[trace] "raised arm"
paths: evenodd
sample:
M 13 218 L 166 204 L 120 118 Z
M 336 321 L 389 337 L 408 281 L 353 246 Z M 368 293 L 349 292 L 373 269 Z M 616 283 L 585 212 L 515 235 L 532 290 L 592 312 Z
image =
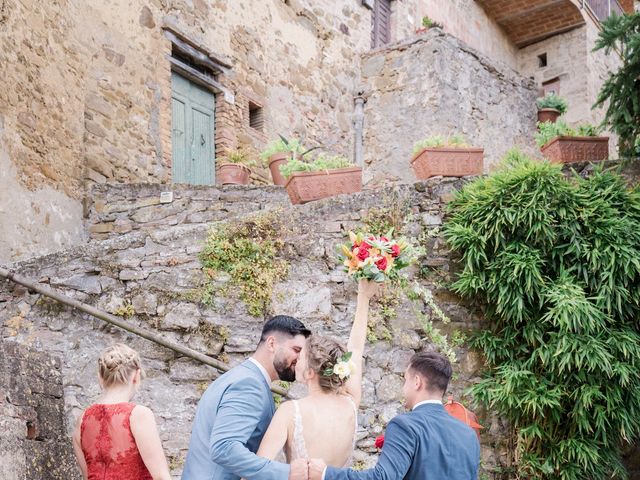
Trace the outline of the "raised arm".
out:
M 283 402 L 277 410 L 262 440 L 257 453 L 258 456 L 273 460 L 284 447 L 288 437 L 288 429 L 291 422 L 293 412 L 291 402 Z
M 130 419 L 130 428 L 143 461 L 149 472 L 154 480 L 171 480 L 171 476 L 161 442 L 153 412 L 148 408 L 143 406 L 137 405 L 132 411 Z
M 371 281 L 363 280 L 359 280 L 355 317 L 349 339 L 347 348 L 352 354 L 351 360 L 355 368 L 346 384 L 347 393 L 352 397 L 357 406 L 360 403 L 362 387 L 363 355 L 366 338 L 370 299 L 375 295 L 379 288 L 379 284 Z

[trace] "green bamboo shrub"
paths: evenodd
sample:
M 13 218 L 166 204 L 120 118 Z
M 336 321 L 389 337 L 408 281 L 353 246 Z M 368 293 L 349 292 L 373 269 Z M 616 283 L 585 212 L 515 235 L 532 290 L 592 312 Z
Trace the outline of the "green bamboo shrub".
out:
M 461 254 L 462 270 L 452 288 L 461 295 L 478 299 L 485 305 L 486 327 L 471 339 L 471 345 L 485 354 L 485 377 L 470 389 L 476 402 L 510 420 L 515 436 L 514 479 L 606 479 L 627 477 L 619 455 L 622 445 L 640 437 L 640 189 L 628 189 L 620 175 L 600 170 L 587 178 L 566 178 L 558 165 L 530 160 L 517 152 L 510 152 L 503 168 L 462 188 L 450 206 L 450 218 L 443 230 L 451 247 Z

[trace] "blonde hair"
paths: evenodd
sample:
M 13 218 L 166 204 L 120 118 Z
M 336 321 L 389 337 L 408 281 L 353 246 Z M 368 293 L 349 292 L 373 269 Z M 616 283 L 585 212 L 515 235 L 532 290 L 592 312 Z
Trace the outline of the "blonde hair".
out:
M 135 371 L 141 369 L 141 376 L 145 376 L 141 366 L 140 356 L 137 352 L 126 345 L 118 343 L 107 348 L 102 352 L 98 361 L 99 373 L 105 387 L 107 387 L 118 384 L 127 384 Z
M 324 376 L 323 373 L 326 369 L 332 367 L 343 355 L 347 350 L 340 342 L 328 337 L 315 335 L 311 335 L 308 340 L 307 359 L 308 367 L 318 374 L 319 385 L 323 391 L 335 393 L 339 392 L 344 386 L 347 379 L 340 379 L 338 375 Z

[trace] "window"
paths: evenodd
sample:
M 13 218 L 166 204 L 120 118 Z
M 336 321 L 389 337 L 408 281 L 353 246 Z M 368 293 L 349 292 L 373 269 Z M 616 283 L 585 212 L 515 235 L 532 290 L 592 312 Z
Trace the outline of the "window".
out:
M 259 105 L 249 101 L 249 126 L 252 128 L 262 132 L 264 127 L 264 121 L 263 108 Z
M 553 94 L 559 95 L 560 93 L 560 79 L 556 77 L 556 78 L 553 79 L 545 82 L 544 81 L 542 85 L 544 92 L 545 95 L 555 93 Z
M 376 48 L 390 43 L 391 37 L 391 0 L 375 0 L 374 6 L 372 12 L 372 48 Z
M 538 55 L 538 67 L 541 68 L 546 67 L 547 65 L 547 55 L 546 53 L 542 53 L 544 54 Z

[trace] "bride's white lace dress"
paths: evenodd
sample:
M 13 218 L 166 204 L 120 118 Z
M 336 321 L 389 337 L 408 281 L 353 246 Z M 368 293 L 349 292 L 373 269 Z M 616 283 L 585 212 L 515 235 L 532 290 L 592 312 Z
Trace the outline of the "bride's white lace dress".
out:
M 288 458 L 289 463 L 298 458 L 309 458 L 303 433 L 303 427 L 302 418 L 297 400 L 293 400 L 292 402 L 294 406 L 294 421 L 293 436 L 289 451 Z M 351 396 L 343 395 L 348 400 L 352 407 L 354 412 L 354 421 L 352 447 L 348 458 L 343 467 L 351 467 L 353 462 L 353 453 L 355 448 L 357 429 L 357 408 Z

